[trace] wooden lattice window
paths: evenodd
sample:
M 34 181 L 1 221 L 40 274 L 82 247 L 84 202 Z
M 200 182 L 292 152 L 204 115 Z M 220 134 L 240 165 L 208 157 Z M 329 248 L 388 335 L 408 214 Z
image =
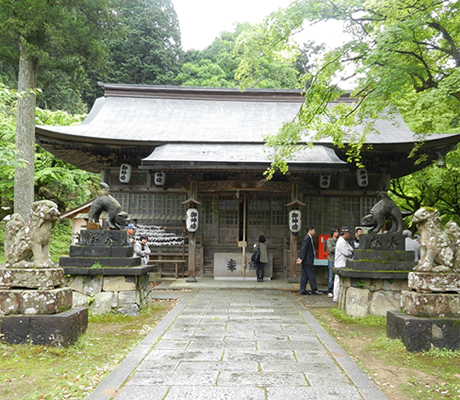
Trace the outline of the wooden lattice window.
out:
M 239 205 L 238 201 L 234 200 L 232 196 L 221 196 L 219 200 L 219 225 L 237 225 L 238 223 Z
M 289 211 L 286 205 L 289 201 L 289 196 L 278 196 L 272 198 L 272 225 L 286 225 L 287 227 L 288 221 L 288 213 Z
M 203 224 L 217 224 L 218 216 L 218 196 L 214 195 L 198 195 L 198 200 L 202 203 L 199 209 L 200 209 L 201 216 L 200 217 Z
M 259 196 L 257 200 L 250 200 L 248 206 L 248 224 L 251 225 L 258 225 L 256 226 L 269 225 L 270 223 L 270 198 L 266 197 Z

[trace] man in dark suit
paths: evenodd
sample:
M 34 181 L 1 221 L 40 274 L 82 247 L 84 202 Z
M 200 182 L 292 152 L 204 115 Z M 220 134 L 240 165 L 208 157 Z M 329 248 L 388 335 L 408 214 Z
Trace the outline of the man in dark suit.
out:
M 311 292 L 314 295 L 321 295 L 322 293 L 317 290 L 316 277 L 316 272 L 314 266 L 315 251 L 314 250 L 313 236 L 316 234 L 315 228 L 312 226 L 307 226 L 307 233 L 302 242 L 302 244 L 299 257 L 296 261 L 297 264 L 302 264 L 302 269 L 300 287 L 300 295 L 308 295 L 310 294 L 306 289 L 307 282 L 310 282 Z

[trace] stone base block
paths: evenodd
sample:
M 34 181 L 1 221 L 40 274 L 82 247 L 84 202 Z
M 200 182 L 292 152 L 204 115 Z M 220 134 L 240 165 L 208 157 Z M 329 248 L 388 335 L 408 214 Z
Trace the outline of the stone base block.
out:
M 401 294 L 401 306 L 403 311 L 411 315 L 425 317 L 460 317 L 460 294 L 432 293 L 418 293 L 410 291 L 403 291 Z
M 73 267 L 77 268 L 79 267 L 90 268 L 98 262 L 102 267 L 132 267 L 141 266 L 141 257 L 61 257 L 59 261 L 59 265 L 64 268 L 69 267 Z
M 453 292 L 460 293 L 460 274 L 450 273 L 441 273 L 419 272 L 410 272 L 408 276 L 408 287 L 415 290 L 418 292 Z
M 126 239 L 127 235 L 125 231 L 119 230 L 81 230 L 80 235 L 80 244 L 90 246 L 126 246 Z
M 11 344 L 17 344 L 30 343 L 36 345 L 49 345 L 59 347 L 66 347 L 77 342 L 79 336 L 85 333 L 88 325 L 88 312 L 87 308 L 76 308 L 58 314 L 50 315 L 39 315 L 29 316 L 25 315 L 5 316 L 0 317 L 0 327 L 1 339 L 5 342 Z
M 133 247 L 127 246 L 83 246 L 71 246 L 69 254 L 70 257 L 133 257 Z
M 451 350 L 460 350 L 460 318 L 428 318 L 418 317 L 399 312 L 391 311 L 387 313 L 387 336 L 393 339 L 401 339 L 407 350 L 411 352 L 428 351 L 433 346 L 439 348 L 445 348 Z
M 72 307 L 72 289 L 68 288 L 59 288 L 50 290 L 0 290 L 0 315 L 22 314 L 27 315 L 43 315 L 54 314 L 68 310 Z
M 9 268 L 5 269 L 0 269 L 0 289 L 28 288 L 33 289 L 52 289 L 56 287 L 64 286 L 64 270 L 61 268 L 35 269 L 18 269 Z
M 398 250 L 405 251 L 405 237 L 401 234 L 390 234 L 383 235 L 375 234 L 364 234 L 360 236 L 360 249 L 373 250 Z
M 385 250 L 363 249 L 359 248 L 355 249 L 354 256 L 354 260 L 368 260 L 389 262 L 410 261 L 414 262 L 415 256 L 415 252 L 411 251 L 399 250 Z
M 406 273 L 413 270 L 413 268 L 418 264 L 414 261 L 382 261 L 378 259 L 372 260 L 347 260 L 347 269 L 358 271 L 369 271 L 382 272 L 405 271 Z

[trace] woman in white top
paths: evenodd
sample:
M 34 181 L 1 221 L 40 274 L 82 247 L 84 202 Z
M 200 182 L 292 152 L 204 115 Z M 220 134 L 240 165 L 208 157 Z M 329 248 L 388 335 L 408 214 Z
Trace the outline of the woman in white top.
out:
M 133 248 L 134 256 L 137 257 L 141 257 L 141 265 L 147 265 L 149 260 L 149 256 L 151 253 L 151 251 L 147 243 L 148 241 L 148 237 L 144 235 L 140 237 L 140 241 L 139 242 L 135 241 Z

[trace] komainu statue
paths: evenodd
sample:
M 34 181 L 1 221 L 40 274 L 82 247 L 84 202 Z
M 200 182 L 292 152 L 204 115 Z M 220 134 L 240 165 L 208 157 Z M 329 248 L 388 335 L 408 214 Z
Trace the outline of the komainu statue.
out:
M 437 209 L 425 207 L 416 211 L 412 220 L 417 226 L 420 237 L 420 259 L 419 263 L 413 270 L 423 272 L 460 272 L 460 247 L 458 247 L 460 240 L 460 228 L 455 222 L 451 221 L 446 224 L 445 230 L 442 230 L 441 223 Z
M 121 206 L 119 202 L 109 194 L 109 188 L 107 184 L 103 182 L 100 183 L 102 190 L 98 192 L 98 197 L 94 201 L 90 208 L 88 219 L 88 223 L 99 223 L 100 214 L 105 211 L 108 216 L 107 222 L 110 230 L 119 230 L 127 225 L 128 214 L 121 210 Z
M 29 220 L 26 222 L 20 214 L 13 214 L 10 221 L 7 223 L 5 233 L 5 245 L 6 267 L 13 268 L 49 268 L 53 266 L 49 252 L 49 242 L 51 234 L 51 230 L 60 215 L 57 205 L 53 202 L 46 200 L 33 202 Z
M 391 233 L 402 233 L 403 229 L 402 212 L 388 195 L 386 191 L 381 191 L 377 193 L 382 199 L 372 207 L 370 213 L 362 218 L 361 225 L 372 228 L 370 232 L 376 233 L 380 231 L 388 217 L 392 219 L 392 225 L 389 231 Z

